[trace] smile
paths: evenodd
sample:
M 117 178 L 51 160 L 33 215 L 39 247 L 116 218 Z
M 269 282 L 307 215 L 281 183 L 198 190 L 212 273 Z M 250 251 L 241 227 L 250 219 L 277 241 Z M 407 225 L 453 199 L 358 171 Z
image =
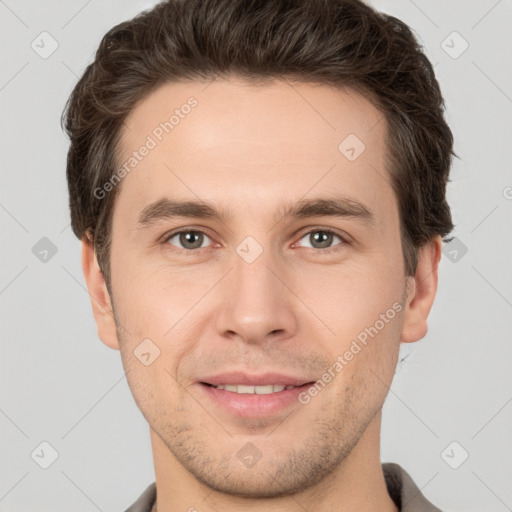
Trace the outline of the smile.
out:
M 214 406 L 230 416 L 241 418 L 269 418 L 274 416 L 278 419 L 292 407 L 300 405 L 299 396 L 303 391 L 313 384 L 312 382 L 297 386 L 280 384 L 253 385 L 245 384 L 212 384 L 199 381 L 196 385 L 200 393 Z
M 261 395 L 275 393 L 294 388 L 295 386 L 287 386 L 275 384 L 256 386 L 246 385 L 240 384 L 236 385 L 228 384 L 213 386 L 215 388 L 235 393 L 244 394 L 259 394 Z

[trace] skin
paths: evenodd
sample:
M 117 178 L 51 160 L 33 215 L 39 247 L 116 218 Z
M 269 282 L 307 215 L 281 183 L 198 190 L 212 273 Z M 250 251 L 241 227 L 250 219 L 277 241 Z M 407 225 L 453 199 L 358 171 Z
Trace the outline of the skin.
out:
M 405 277 L 397 205 L 385 164 L 386 122 L 369 101 L 355 92 L 322 85 L 281 81 L 255 86 L 233 77 L 206 83 L 197 82 L 165 84 L 139 103 L 128 117 L 121 141 L 123 156 L 127 158 L 170 113 L 193 96 L 199 103 L 120 183 L 114 211 L 111 255 L 112 297 L 108 292 L 93 249 L 84 237 L 82 244 L 82 263 L 100 339 L 109 347 L 120 350 L 127 379 L 136 402 L 149 423 L 157 486 L 157 510 L 166 511 L 385 511 L 398 510 L 387 493 L 379 456 L 381 409 L 394 374 L 400 343 L 413 342 L 426 336 L 428 316 L 436 293 L 441 242 L 439 236 L 420 249 L 416 275 Z M 306 406 L 296 402 L 286 411 L 267 418 L 244 419 L 223 411 L 200 392 L 197 381 L 202 376 L 238 369 L 251 373 L 273 371 L 319 379 L 364 328 L 371 326 L 397 301 L 404 307 Z M 322 216 L 299 219 L 280 219 L 281 209 L 301 199 L 328 198 L 341 193 L 366 205 L 375 214 L 372 225 L 359 219 Z M 159 220 L 142 229 L 136 222 L 143 207 L 165 196 L 186 200 L 203 200 L 229 212 L 224 220 L 180 217 Z M 338 149 L 338 144 L 351 132 L 364 142 L 366 150 L 352 163 Z M 150 338 L 161 354 L 147 367 L 133 353 L 142 340 Z M 235 250 L 250 235 L 264 250 L 250 265 Z M 250 441 L 261 452 L 261 459 L 249 469 L 240 462 L 236 453 Z M 208 232 L 194 249 L 178 236 L 168 237 L 177 228 Z M 326 249 L 312 235 L 328 227 L 347 239 L 334 237 Z

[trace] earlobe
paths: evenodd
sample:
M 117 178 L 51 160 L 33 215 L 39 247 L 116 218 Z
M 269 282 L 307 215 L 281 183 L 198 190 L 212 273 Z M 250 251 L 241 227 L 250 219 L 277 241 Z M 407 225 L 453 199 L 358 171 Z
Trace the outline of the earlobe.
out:
M 426 335 L 428 330 L 428 317 L 437 291 L 438 273 L 438 267 L 441 255 L 442 239 L 438 236 L 426 244 L 418 251 L 418 262 L 415 275 L 408 277 L 408 283 L 406 295 L 404 301 L 405 310 L 401 341 L 406 343 L 418 341 Z
M 107 288 L 103 274 L 98 264 L 96 255 L 92 241 L 90 241 L 85 234 L 81 241 L 82 249 L 82 267 L 88 290 L 92 305 L 93 313 L 97 327 L 98 336 L 104 344 L 113 349 L 119 350 L 119 344 L 110 295 Z

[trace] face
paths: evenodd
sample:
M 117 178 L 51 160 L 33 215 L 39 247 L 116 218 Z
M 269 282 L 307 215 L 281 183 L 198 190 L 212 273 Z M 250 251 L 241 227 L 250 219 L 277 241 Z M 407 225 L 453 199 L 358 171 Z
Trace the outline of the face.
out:
M 380 418 L 380 411 L 394 373 L 407 307 L 404 301 L 406 289 L 397 204 L 385 165 L 386 124 L 380 112 L 356 92 L 320 85 L 277 82 L 256 86 L 234 79 L 164 85 L 138 104 L 127 119 L 121 142 L 123 164 L 138 152 L 121 182 L 113 215 L 111 257 L 112 303 L 117 324 L 115 339 L 104 325 L 98 329 L 103 341 L 120 350 L 131 392 L 166 455 L 207 486 L 235 495 L 267 497 L 292 493 L 311 486 L 336 470 Z M 175 114 L 171 125 L 161 125 Z

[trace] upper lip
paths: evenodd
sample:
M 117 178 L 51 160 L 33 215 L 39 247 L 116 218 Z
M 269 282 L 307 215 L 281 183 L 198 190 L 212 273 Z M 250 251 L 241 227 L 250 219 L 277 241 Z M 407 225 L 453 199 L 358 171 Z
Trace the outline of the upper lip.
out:
M 269 385 L 300 386 L 314 381 L 316 379 L 311 379 L 271 372 L 256 375 L 255 373 L 253 375 L 241 372 L 229 372 L 206 377 L 199 380 L 199 382 L 210 384 L 215 386 L 222 385 L 238 385 L 236 384 L 259 386 Z

